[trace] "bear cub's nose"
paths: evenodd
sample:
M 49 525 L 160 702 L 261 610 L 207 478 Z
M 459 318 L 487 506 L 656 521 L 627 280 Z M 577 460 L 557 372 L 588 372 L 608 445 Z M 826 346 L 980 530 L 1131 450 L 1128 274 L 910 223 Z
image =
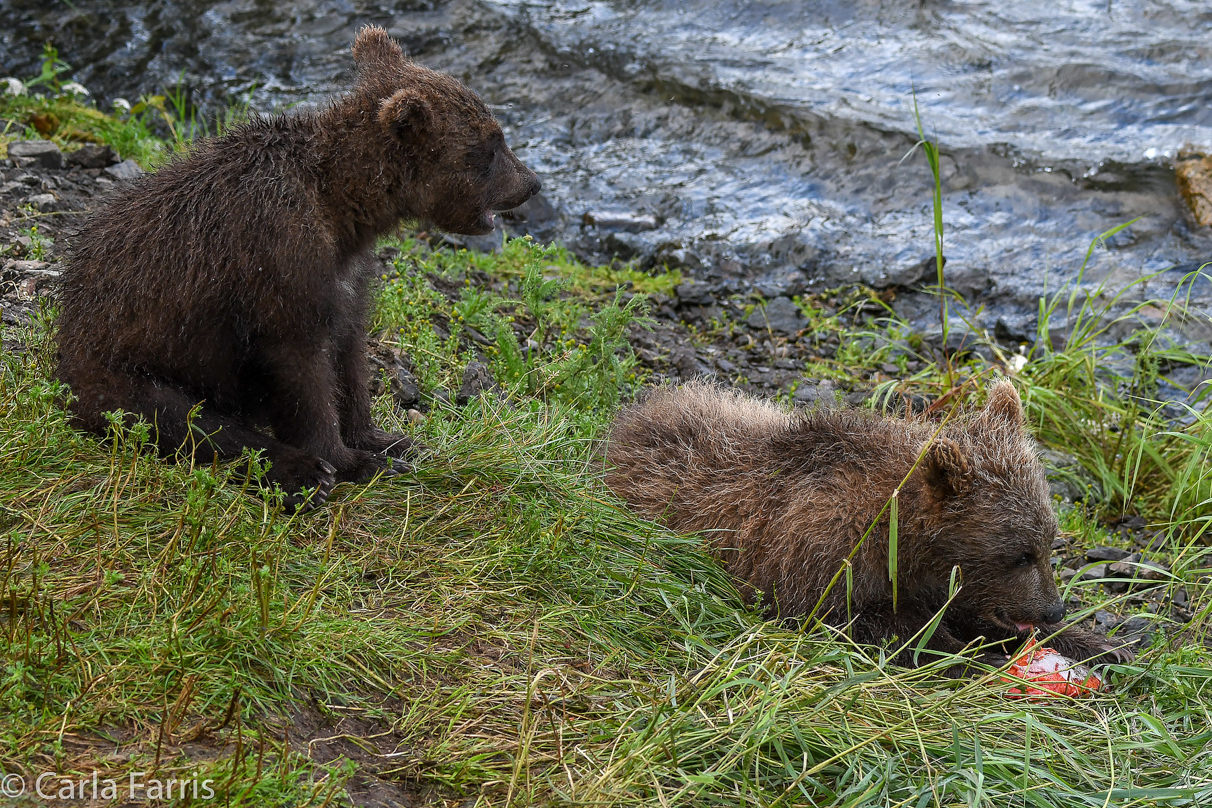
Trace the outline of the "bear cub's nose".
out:
M 1061 621 L 1066 613 L 1066 607 L 1063 601 L 1059 601 L 1043 614 L 1044 623 L 1053 624 Z

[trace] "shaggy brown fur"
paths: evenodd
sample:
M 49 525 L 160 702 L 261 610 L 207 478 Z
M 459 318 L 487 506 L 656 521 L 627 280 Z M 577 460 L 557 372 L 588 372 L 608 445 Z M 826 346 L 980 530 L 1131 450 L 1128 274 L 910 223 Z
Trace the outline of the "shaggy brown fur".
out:
M 406 437 L 380 431 L 371 421 L 366 350 L 367 284 L 375 264 L 369 251 L 375 239 L 407 220 L 421 220 L 458 233 L 481 234 L 493 230 L 493 211 L 517 207 L 540 189 L 538 179 L 507 147 L 497 123 L 479 98 L 455 79 L 410 62 L 381 28 L 362 29 L 352 49 L 358 77 L 353 90 L 321 110 L 249 122 L 130 186 L 94 215 L 76 240 L 62 291 L 58 374 L 77 398 L 70 408 L 76 425 L 104 435 L 107 411 L 122 410 L 154 425 L 156 446 L 164 456 L 186 451 L 203 462 L 238 457 L 245 449 L 260 450 L 271 463 L 267 479 L 282 486 L 291 508 L 303 502 L 301 489 L 312 489 L 311 505 L 324 501 L 334 483 L 393 472 L 415 449 Z
M 856 641 L 873 643 L 897 637 L 903 642 L 922 629 L 947 602 L 952 567 L 959 566 L 963 584 L 927 646 L 934 651 L 955 653 L 980 636 L 999 642 L 1022 636 L 1034 625 L 1059 623 L 1065 612 L 1050 566 L 1050 545 L 1058 530 L 1043 469 L 1024 426 L 1020 399 L 1009 382 L 993 385 L 985 409 L 956 419 L 931 440 L 938 425 L 919 419 L 898 419 L 850 409 L 821 409 L 791 416 L 770 403 L 701 383 L 657 390 L 618 416 L 608 440 L 606 485 L 640 513 L 663 520 L 676 531 L 705 531 L 730 572 L 756 589 L 772 610 L 783 616 L 809 615 L 824 595 L 820 615 L 832 625 L 848 626 Z M 1083 659 L 1105 655 L 1124 660 L 1131 656 L 1084 629 L 1069 626 L 1051 643 L 1066 655 Z M 895 609 L 889 574 L 889 518 L 884 506 L 898 489 L 898 595 Z M 849 604 L 845 575 L 826 596 L 826 587 L 874 521 L 876 526 L 854 556 Z M 912 664 L 908 650 L 897 661 Z

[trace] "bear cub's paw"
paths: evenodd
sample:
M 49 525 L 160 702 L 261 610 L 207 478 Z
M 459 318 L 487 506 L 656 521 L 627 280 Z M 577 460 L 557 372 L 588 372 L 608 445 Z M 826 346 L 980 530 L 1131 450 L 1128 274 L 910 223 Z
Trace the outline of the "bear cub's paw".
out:
M 286 513 L 308 512 L 326 501 L 337 481 L 336 469 L 324 459 L 314 455 L 301 452 L 296 455 L 276 458 L 271 464 L 265 476 L 265 483 L 276 484 L 285 492 L 283 503 Z
M 405 435 L 387 432 L 376 427 L 354 437 L 348 444 L 350 448 L 363 450 L 400 460 L 415 460 L 428 449 L 425 445 Z M 396 470 L 405 471 L 409 469 L 408 464 L 397 464 Z
M 1046 643 L 1063 655 L 1077 662 L 1088 662 L 1092 664 L 1128 664 L 1135 658 L 1135 651 L 1126 644 L 1079 627 L 1069 627 Z
M 337 473 L 337 480 L 341 482 L 349 482 L 357 484 L 368 482 L 379 476 L 387 478 L 394 477 L 411 470 L 411 466 L 405 462 L 393 457 L 365 450 L 350 450 L 352 462 Z

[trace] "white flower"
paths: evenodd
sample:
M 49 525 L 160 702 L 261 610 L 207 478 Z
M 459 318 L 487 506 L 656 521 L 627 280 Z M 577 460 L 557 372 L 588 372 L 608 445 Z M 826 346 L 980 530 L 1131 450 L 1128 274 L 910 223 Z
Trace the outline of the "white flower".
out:
M 1014 373 L 1019 373 L 1028 363 L 1028 358 L 1020 354 L 1014 354 L 1008 358 L 1007 365 Z
M 13 77 L 0 79 L 0 94 L 6 95 L 19 96 L 25 93 L 25 85 L 19 80 Z
M 88 96 L 90 93 L 84 86 L 77 82 L 73 82 L 64 83 L 61 88 L 62 92 L 71 94 L 77 96 Z
M 131 106 L 130 102 L 122 97 L 112 99 L 112 105 L 114 109 L 122 113 L 129 113 Z

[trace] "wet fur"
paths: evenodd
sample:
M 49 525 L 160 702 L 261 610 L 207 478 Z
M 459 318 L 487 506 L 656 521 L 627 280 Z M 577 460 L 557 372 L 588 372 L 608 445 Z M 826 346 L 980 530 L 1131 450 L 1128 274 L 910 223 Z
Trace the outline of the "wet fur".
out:
M 963 585 L 927 647 L 954 654 L 979 637 L 1004 642 L 1021 636 L 1014 623 L 1038 625 L 1059 620 L 1064 611 L 1050 565 L 1051 543 L 1058 531 L 1045 474 L 1023 425 L 1020 399 L 1008 381 L 992 386 L 986 409 L 959 417 L 935 435 L 938 425 L 927 420 L 886 417 L 854 409 L 820 409 L 791 415 L 771 403 L 703 383 L 654 390 L 640 403 L 621 412 L 611 430 L 607 450 L 607 486 L 639 512 L 683 532 L 703 531 L 730 572 L 749 585 L 778 616 L 809 615 L 868 528 L 877 525 L 854 556 L 849 605 L 845 575 L 824 598 L 819 614 L 833 626 L 848 626 L 854 639 L 869 644 L 914 636 L 947 602 L 952 567 L 960 567 Z M 1104 637 L 1069 626 L 1050 643 L 1071 658 L 1131 658 L 1126 651 L 1113 651 Z M 887 502 L 898 488 L 898 595 L 895 610 L 889 576 Z M 908 651 L 897 661 L 912 664 Z M 1061 626 L 1042 625 L 1047 634 Z
M 538 179 L 506 147 L 500 128 L 479 98 L 453 78 L 411 63 L 381 28 L 367 27 L 352 49 L 359 79 L 351 92 L 317 111 L 253 120 L 220 138 L 203 141 L 192 152 L 124 189 L 93 215 L 75 241 L 62 289 L 58 376 L 71 387 L 73 423 L 101 435 L 109 429 L 105 413 L 119 409 L 150 422 L 161 454 L 191 453 L 202 462 L 238 457 L 245 449 L 260 450 L 271 465 L 267 478 L 288 492 L 287 506 L 302 504 L 301 488 L 313 489 L 312 506 L 339 480 L 361 480 L 395 469 L 414 449 L 408 438 L 383 432 L 371 422 L 365 332 L 373 242 L 406 220 L 422 220 L 459 233 L 491 231 L 491 211 L 515 208 L 539 189 Z

